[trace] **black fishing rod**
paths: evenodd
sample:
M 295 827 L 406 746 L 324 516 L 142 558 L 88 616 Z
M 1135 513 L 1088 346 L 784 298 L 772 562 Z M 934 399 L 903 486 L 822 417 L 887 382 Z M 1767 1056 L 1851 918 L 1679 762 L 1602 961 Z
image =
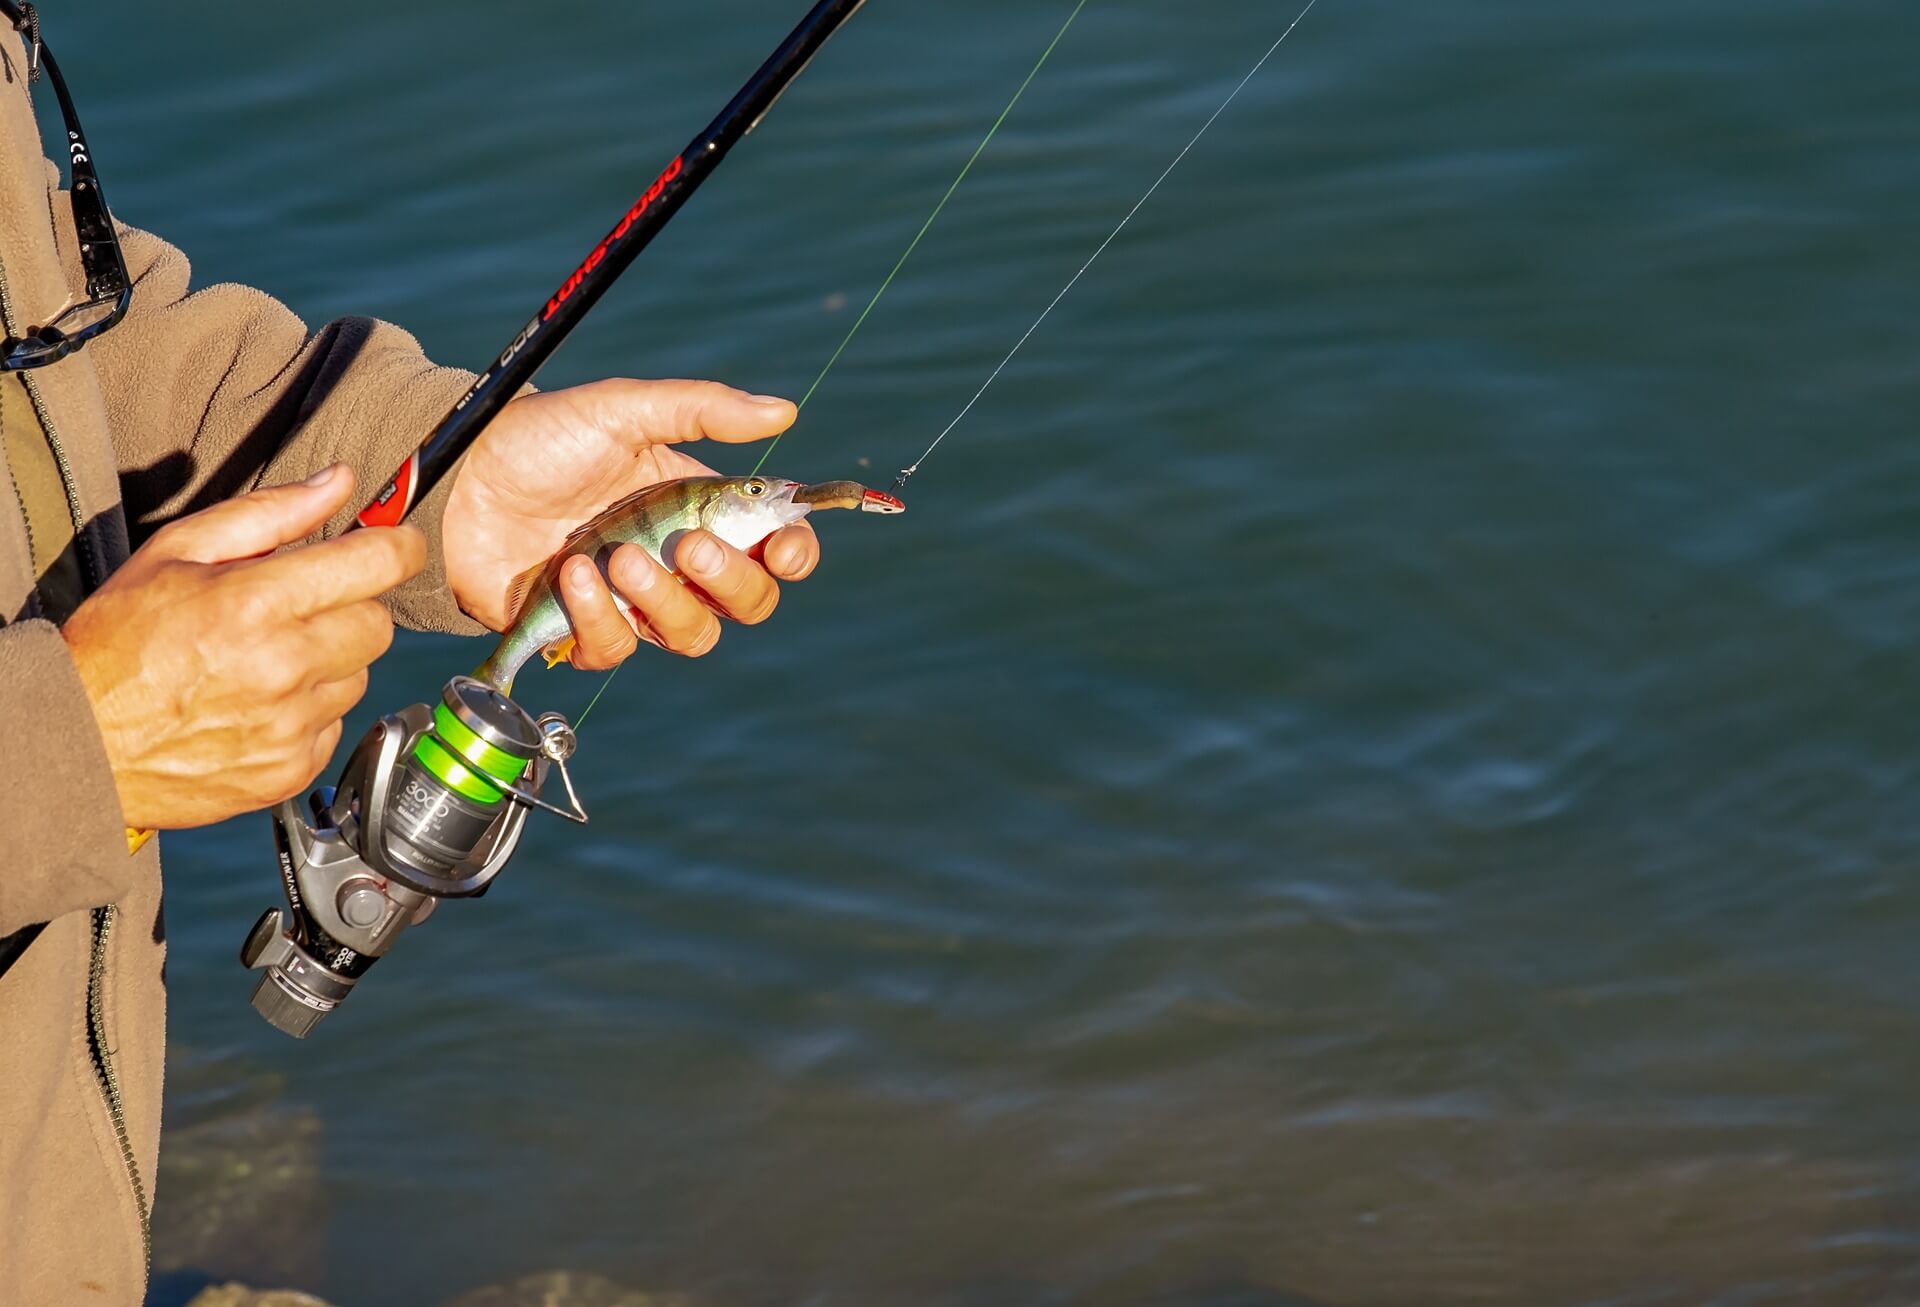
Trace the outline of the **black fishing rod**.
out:
M 414 704 L 379 719 L 355 747 L 336 784 L 276 804 L 271 814 L 285 907 L 263 913 L 240 948 L 242 963 L 262 973 L 253 993 L 254 1007 L 278 1030 L 302 1038 L 350 994 L 356 983 L 408 927 L 423 922 L 441 900 L 482 895 L 514 853 L 530 812 L 537 807 L 577 822 L 587 821 L 565 766 L 575 750 L 574 730 L 560 713 L 533 715 L 487 683 L 456 675 L 435 704 Z M 708 126 L 671 160 L 358 515 L 354 526 L 397 525 L 446 473 L 741 138 L 748 135 L 834 32 L 864 4 L 864 0 L 821 0 Z M 554 780 L 564 788 L 564 806 L 548 797 Z
M 833 34 L 862 7 L 866 0 L 820 0 L 715 118 L 662 171 L 442 419 L 356 519 L 355 526 L 397 525 L 452 467 L 496 415 L 534 375 L 609 288 L 742 138 L 749 134 Z

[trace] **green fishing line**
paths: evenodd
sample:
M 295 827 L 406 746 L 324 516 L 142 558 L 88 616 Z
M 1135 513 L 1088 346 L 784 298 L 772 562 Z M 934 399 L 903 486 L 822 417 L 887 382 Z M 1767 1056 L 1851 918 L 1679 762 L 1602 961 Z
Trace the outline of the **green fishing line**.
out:
M 882 296 L 887 290 L 1025 92 L 1089 0 L 1079 0 L 1074 8 L 964 165 L 828 360 L 795 406 L 801 411 L 846 349 Z M 768 444 L 749 475 L 758 473 L 784 437 L 784 432 Z
M 1033 81 L 1089 0 L 1078 0 L 1073 9 L 936 205 L 796 405 L 796 410 L 802 410 L 845 351 L 880 299 L 885 293 Z M 617 665 L 603 681 L 575 723 L 576 732 L 605 692 L 618 670 Z M 768 444 L 749 475 L 758 473 L 784 437 L 784 432 Z
M 577 733 L 589 714 L 610 685 L 612 680 L 619 670 L 619 664 L 610 670 L 587 705 L 582 711 L 574 724 L 574 728 Z

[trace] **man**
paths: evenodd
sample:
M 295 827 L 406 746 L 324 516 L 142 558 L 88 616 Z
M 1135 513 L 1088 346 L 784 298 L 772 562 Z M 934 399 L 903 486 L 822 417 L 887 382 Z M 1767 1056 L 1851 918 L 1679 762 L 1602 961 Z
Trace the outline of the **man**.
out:
M 194 827 L 260 808 L 305 789 L 327 763 L 396 619 L 419 629 L 476 633 L 505 626 L 508 582 L 606 504 L 650 482 L 707 471 L 675 443 L 765 439 L 793 421 L 793 405 L 708 383 L 612 381 L 515 400 L 404 527 L 336 533 L 472 380 L 430 363 L 402 330 L 366 319 L 339 320 L 312 334 L 284 307 L 256 290 L 226 284 L 189 293 L 186 258 L 152 235 L 117 229 L 134 290 L 126 316 L 64 358 L 47 359 L 45 326 L 85 295 L 75 207 L 42 152 L 29 99 L 40 65 L 36 22 L 3 0 L 0 9 L 29 32 L 0 35 L 0 350 L 0 445 L 7 475 L 0 502 L 0 714 L 12 763 L 0 801 L 0 1222 L 0 1302 L 135 1305 L 145 1296 L 165 1033 L 159 839 L 129 854 L 128 830 Z M 750 557 L 699 531 L 677 547 L 678 579 L 631 546 L 612 556 L 609 572 L 649 641 L 681 654 L 704 654 L 720 636 L 715 611 L 752 623 L 772 612 L 781 580 L 806 576 L 819 554 L 803 524 L 783 530 Z M 591 562 L 576 558 L 562 577 L 581 668 L 610 668 L 640 639 Z

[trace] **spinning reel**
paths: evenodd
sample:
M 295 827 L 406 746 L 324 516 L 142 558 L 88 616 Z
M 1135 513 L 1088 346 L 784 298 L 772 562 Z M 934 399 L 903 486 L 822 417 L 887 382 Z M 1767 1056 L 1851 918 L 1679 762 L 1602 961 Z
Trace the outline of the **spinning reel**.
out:
M 263 973 L 253 993 L 252 1004 L 271 1025 L 301 1039 L 349 996 L 358 981 L 408 927 L 424 922 L 442 898 L 476 898 L 487 890 L 514 852 L 531 809 L 540 808 L 579 823 L 587 822 L 565 765 L 577 746 L 574 731 L 558 712 L 534 718 L 504 694 L 472 677 L 456 676 L 446 685 L 439 705 L 415 704 L 380 719 L 357 744 L 336 784 L 281 802 L 271 813 L 287 907 L 265 912 L 240 949 L 242 963 Z M 541 796 L 556 773 L 569 806 L 558 807 Z
M 356 746 L 337 784 L 277 805 L 272 815 L 287 906 L 264 913 L 241 947 L 242 962 L 263 972 L 252 1003 L 275 1028 L 301 1038 L 338 1005 L 405 929 L 424 921 L 441 898 L 471 898 L 483 893 L 512 855 L 531 808 L 542 808 L 577 822 L 587 821 L 564 766 L 577 743 L 568 722 L 556 713 L 534 718 L 504 695 L 472 677 L 455 677 L 434 706 L 415 705 L 382 718 Z M 397 525 L 447 475 L 488 424 L 521 389 L 612 284 L 865 0 L 819 0 L 710 124 L 680 152 L 472 384 L 354 520 L 361 527 Z M 557 769 L 569 806 L 557 807 L 541 796 Z

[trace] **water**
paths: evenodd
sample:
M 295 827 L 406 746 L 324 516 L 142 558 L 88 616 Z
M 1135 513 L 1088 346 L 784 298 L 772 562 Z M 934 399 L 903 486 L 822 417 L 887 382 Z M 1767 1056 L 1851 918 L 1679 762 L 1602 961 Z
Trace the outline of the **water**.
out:
M 232 950 L 276 890 L 260 818 L 167 840 L 174 1044 L 160 1265 L 281 1277 L 354 1305 L 421 1304 L 554 1265 L 717 1304 L 1892 1303 L 1920 1297 L 1919 989 L 1914 634 L 1920 621 L 1919 103 L 1911 73 L 1920 9 L 1886 0 L 1434 6 L 1324 0 L 914 482 L 907 517 L 826 522 L 827 563 L 764 629 L 734 631 L 698 664 L 650 656 L 622 674 L 584 734 L 586 832 L 543 821 L 498 889 L 411 937 L 312 1043 L 286 1043 L 254 1018 Z M 785 30 L 798 4 L 604 6 L 593 15 L 485 0 L 451 9 L 97 5 L 47 18 L 120 212 L 186 246 L 200 276 L 264 286 L 314 321 L 358 311 L 406 323 L 442 362 L 484 361 Z M 872 5 L 830 48 L 541 378 L 692 374 L 797 395 L 1017 83 L 1067 7 L 983 0 L 964 6 Z M 1104 0 L 1090 7 L 768 469 L 788 476 L 887 475 L 919 450 L 1294 12 L 1272 5 Z M 407 637 L 376 671 L 369 706 L 418 700 L 480 652 L 452 638 Z M 577 711 L 594 681 L 560 672 L 526 681 L 527 700 Z M 208 1140 L 279 1138 L 272 1164 L 207 1165 Z M 233 1222 L 188 1240 L 187 1212 Z

